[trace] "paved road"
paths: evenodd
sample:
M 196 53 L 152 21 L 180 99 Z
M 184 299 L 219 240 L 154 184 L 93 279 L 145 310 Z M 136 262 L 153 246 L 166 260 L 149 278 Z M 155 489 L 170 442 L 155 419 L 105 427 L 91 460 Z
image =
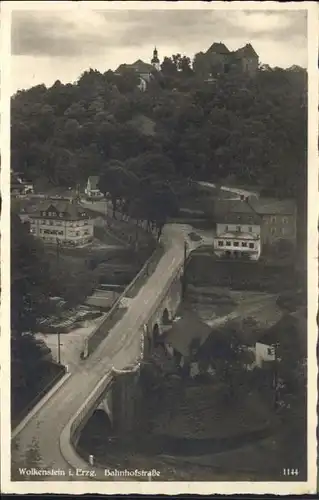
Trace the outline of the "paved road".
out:
M 78 366 L 72 366 L 72 371 L 67 381 L 45 403 L 28 421 L 26 425 L 12 440 L 12 469 L 16 471 L 20 467 L 35 467 L 69 469 L 69 465 L 63 457 L 60 447 L 60 434 L 95 388 L 99 382 L 114 366 L 120 369 L 138 360 L 141 348 L 141 341 L 138 330 L 148 319 L 149 312 L 158 301 L 166 285 L 174 272 L 181 266 L 184 256 L 184 240 L 188 240 L 190 251 L 203 242 L 192 242 L 187 237 L 192 228 L 187 225 L 169 225 L 164 228 L 162 239 L 166 250 L 155 271 L 138 294 L 130 303 L 128 311 L 120 321 L 116 324 L 107 337 L 87 360 L 80 362 Z M 23 480 L 14 472 L 14 477 L 18 480 Z M 63 478 L 69 480 L 70 476 Z M 49 481 L 49 476 L 44 479 Z M 64 479 L 59 477 L 59 481 Z
M 59 443 L 60 435 L 65 427 L 97 385 L 101 378 L 111 370 L 112 365 L 118 368 L 123 368 L 139 359 L 141 344 L 141 340 L 137 332 L 138 328 L 145 323 L 150 310 L 157 302 L 165 286 L 174 272 L 181 266 L 183 259 L 185 234 L 189 232 L 189 227 L 180 227 L 168 226 L 164 229 L 163 240 L 166 250 L 155 271 L 136 297 L 131 301 L 129 309 L 122 319 L 118 322 L 98 348 L 87 360 L 80 362 L 63 385 L 29 421 L 19 434 L 13 439 L 12 454 L 13 471 L 19 467 L 37 466 L 47 468 L 61 468 L 67 470 L 69 466 L 62 455 Z M 34 464 L 35 453 L 39 456 L 40 460 Z M 61 476 L 57 480 L 64 480 Z
M 234 194 L 236 199 L 240 199 L 240 196 L 250 197 L 254 197 L 258 198 L 258 193 L 249 190 L 237 188 L 235 187 L 222 186 L 219 188 L 223 191 L 226 191 Z M 208 182 L 204 181 L 199 181 L 198 184 L 204 187 L 215 189 L 217 186 L 213 183 Z

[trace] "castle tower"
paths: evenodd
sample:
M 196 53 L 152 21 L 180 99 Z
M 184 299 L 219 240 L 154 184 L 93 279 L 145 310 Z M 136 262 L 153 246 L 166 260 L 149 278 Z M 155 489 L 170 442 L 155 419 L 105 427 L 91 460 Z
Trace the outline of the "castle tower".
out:
M 151 60 L 151 63 L 156 70 L 159 71 L 160 69 L 160 62 L 158 56 L 158 52 L 155 46 L 153 53 L 153 56 Z

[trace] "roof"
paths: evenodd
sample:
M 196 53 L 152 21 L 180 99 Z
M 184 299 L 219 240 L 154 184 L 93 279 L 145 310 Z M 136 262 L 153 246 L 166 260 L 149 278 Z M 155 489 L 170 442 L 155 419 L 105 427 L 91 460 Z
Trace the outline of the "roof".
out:
M 296 204 L 294 200 L 288 199 L 280 200 L 272 198 L 261 198 L 257 199 L 253 199 L 248 201 L 256 211 L 261 214 L 265 215 L 269 214 L 270 215 L 282 214 L 283 215 L 292 215 L 296 214 Z
M 213 43 L 207 51 L 208 52 L 212 52 L 220 54 L 229 54 L 230 52 L 228 48 L 222 42 L 216 43 L 217 42 Z
M 233 53 L 238 57 L 253 57 L 258 58 L 258 55 L 250 43 L 249 43 L 244 46 L 244 47 L 238 49 Z
M 275 345 L 276 343 L 280 343 L 280 338 L 281 332 L 283 332 L 289 328 L 290 335 L 296 335 L 292 341 L 297 341 L 299 345 L 301 350 L 306 349 L 307 323 L 307 316 L 302 308 L 294 313 L 287 314 L 282 316 L 280 320 L 271 327 L 269 329 L 263 336 L 259 338 L 258 342 L 263 343 L 267 345 Z
M 77 220 L 85 218 L 89 218 L 87 212 L 79 205 L 66 200 L 54 201 L 50 200 L 41 204 L 37 211 L 31 214 L 30 213 L 30 218 L 43 218 L 48 217 L 40 214 L 44 211 L 49 212 L 47 211 L 56 212 L 59 214 L 63 212 L 64 216 L 60 218 L 63 220 Z M 55 217 L 49 216 L 51 218 Z
M 169 344 L 184 356 L 188 356 L 190 352 L 191 343 L 197 339 L 201 346 L 209 336 L 211 332 L 211 328 L 205 323 L 193 312 L 188 311 L 188 312 L 183 313 L 183 317 L 174 321 L 172 327 L 165 333 L 165 343 Z
M 119 72 L 127 70 L 129 69 L 133 70 L 138 73 L 150 73 L 154 71 L 154 67 L 150 64 L 145 62 L 140 59 L 138 59 L 138 60 L 131 64 L 122 64 L 117 68 L 116 73 L 121 73 Z
M 240 200 L 223 199 L 221 200 L 215 200 L 214 205 L 214 213 L 216 218 L 216 222 L 225 223 L 236 224 L 260 224 L 261 220 L 259 213 L 256 213 L 252 207 L 251 202 L 248 203 L 244 201 Z
M 100 178 L 99 176 L 91 176 L 88 178 L 88 182 L 90 182 L 91 188 L 92 189 L 98 189 L 97 185 L 98 185 Z
M 224 223 L 241 225 L 245 224 L 246 225 L 260 225 L 261 221 L 261 217 L 253 211 L 249 213 L 232 212 L 226 213 L 218 213 L 216 220 L 217 223 Z

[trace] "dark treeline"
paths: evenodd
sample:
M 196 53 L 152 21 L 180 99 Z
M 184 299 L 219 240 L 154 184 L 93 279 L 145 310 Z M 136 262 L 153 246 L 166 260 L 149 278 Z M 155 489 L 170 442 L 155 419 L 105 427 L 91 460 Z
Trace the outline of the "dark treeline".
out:
M 114 204 L 125 201 L 133 212 L 149 211 L 148 203 L 143 194 L 155 199 L 170 212 L 174 210 L 174 201 L 168 187 L 172 188 L 187 179 L 217 181 L 230 179 L 240 184 L 259 186 L 267 195 L 304 197 L 306 169 L 307 119 L 307 73 L 300 68 L 293 70 L 263 67 L 252 80 L 244 75 L 228 74 L 219 76 L 215 82 L 207 83 L 191 67 L 189 58 L 178 55 L 163 60 L 161 73 L 156 72 L 146 91 L 142 92 L 137 88 L 138 76 L 127 69 L 121 76 L 109 70 L 103 74 L 95 70 L 86 71 L 74 84 L 62 84 L 59 80 L 49 89 L 42 84 L 25 91 L 19 91 L 12 99 L 12 168 L 24 174 L 39 186 L 84 186 L 89 175 L 101 175 L 101 189 L 111 193 Z M 145 216 L 151 219 L 155 213 Z

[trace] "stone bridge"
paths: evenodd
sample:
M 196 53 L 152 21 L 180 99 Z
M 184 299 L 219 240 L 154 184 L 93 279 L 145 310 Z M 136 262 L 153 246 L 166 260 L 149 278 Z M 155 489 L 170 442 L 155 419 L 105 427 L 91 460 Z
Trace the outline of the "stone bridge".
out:
M 175 316 L 182 297 L 182 275 L 187 255 L 199 244 L 190 241 L 187 236 L 192 228 L 172 225 L 167 225 L 161 238 L 165 250 L 156 267 L 136 295 L 128 302 L 126 311 L 92 353 L 75 368 L 56 389 L 52 391 L 37 410 L 33 412 L 12 436 L 12 470 L 19 475 L 19 469 L 27 464 L 30 446 L 36 440 L 42 466 L 47 467 L 54 463 L 57 468 L 75 470 L 79 467 L 83 469 L 87 466 L 76 452 L 76 445 L 82 429 L 96 409 L 103 409 L 108 415 L 116 433 L 130 430 L 135 422 L 136 408 L 138 403 L 140 386 L 138 382 L 141 362 Z M 74 474 L 68 474 L 61 480 L 72 481 L 81 480 Z M 106 479 L 97 475 L 96 479 Z
M 147 321 L 145 321 L 139 331 L 141 339 L 141 354 L 140 359 L 135 365 L 129 366 L 122 370 L 117 370 L 113 368 L 104 389 L 96 393 L 96 399 L 91 401 L 86 412 L 82 412 L 82 418 L 77 421 L 77 426 L 73 440 L 73 445 L 76 445 L 81 431 L 95 411 L 104 411 L 109 418 L 112 429 L 116 432 L 127 432 L 133 429 L 140 395 L 139 376 L 140 360 L 149 355 L 163 333 L 169 328 L 172 321 L 175 316 L 182 299 L 182 281 L 183 277 L 182 273 L 183 267 L 181 267 L 170 280 L 166 287 L 159 296 L 158 300 L 149 311 Z M 144 307 L 148 306 L 148 301 L 146 300 Z M 143 304 L 139 305 L 142 309 Z

